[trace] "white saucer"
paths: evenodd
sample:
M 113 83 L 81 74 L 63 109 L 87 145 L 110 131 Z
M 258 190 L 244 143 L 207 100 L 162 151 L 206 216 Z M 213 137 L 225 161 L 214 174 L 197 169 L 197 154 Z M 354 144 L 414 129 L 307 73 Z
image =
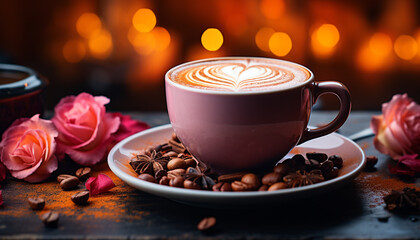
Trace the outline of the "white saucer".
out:
M 275 203 L 284 203 L 299 198 L 310 197 L 314 195 L 334 188 L 355 178 L 362 170 L 366 161 L 363 150 L 355 143 L 349 139 L 341 135 L 334 133 L 307 142 L 292 149 L 291 154 L 311 152 L 322 152 L 328 155 L 338 154 L 344 159 L 344 167 L 340 169 L 338 177 L 327 181 L 307 186 L 268 192 L 217 192 L 198 190 L 194 190 L 171 187 L 148 182 L 138 179 L 136 174 L 129 164 L 130 159 L 140 151 L 148 146 L 160 144 L 170 139 L 172 132 L 172 126 L 169 124 L 149 129 L 131 136 L 121 141 L 112 148 L 108 156 L 108 164 L 113 173 L 129 185 L 135 188 L 145 192 L 191 205 L 206 207 L 220 207 L 224 208 Z

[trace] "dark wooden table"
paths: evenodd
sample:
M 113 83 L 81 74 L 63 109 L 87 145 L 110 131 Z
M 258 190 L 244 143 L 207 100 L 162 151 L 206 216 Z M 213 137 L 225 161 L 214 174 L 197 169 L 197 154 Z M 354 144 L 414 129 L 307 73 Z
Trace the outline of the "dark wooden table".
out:
M 355 238 L 362 239 L 420 239 L 420 216 L 414 213 L 401 215 L 390 213 L 384 209 L 382 197 L 393 189 L 401 189 L 405 186 L 413 187 L 420 184 L 419 179 L 401 178 L 390 174 L 387 166 L 392 160 L 374 149 L 371 137 L 357 142 L 368 155 L 376 155 L 379 159 L 376 171 L 362 173 L 352 182 L 338 189 L 316 197 L 310 197 L 284 205 L 230 210 L 207 209 L 188 206 L 136 190 L 126 185 L 113 174 L 105 163 L 99 165 L 94 168 L 95 174 L 100 172 L 109 175 L 118 186 L 107 193 L 91 198 L 89 206 L 77 207 L 69 200 L 74 191 L 67 192 L 61 191 L 54 179 L 58 171 L 48 183 L 32 184 L 11 179 L 3 184 L 3 196 L 5 204 L 0 210 L 0 238 L 19 239 L 35 239 L 39 238 L 58 239 L 79 239 L 83 238 L 94 239 L 150 239 L 171 238 L 175 239 L 198 238 L 236 239 L 251 238 L 266 238 L 277 239 L 282 238 L 305 239 Z M 353 112 L 345 124 L 340 130 L 340 134 L 348 135 L 368 127 L 373 112 Z M 148 122 L 152 127 L 170 122 L 166 113 L 130 113 L 133 118 Z M 61 215 L 58 228 L 45 228 L 39 218 L 42 213 L 50 209 L 58 211 Z M 215 231 L 210 234 L 204 234 L 196 229 L 198 221 L 207 216 L 215 216 L 217 220 Z M 29 196 L 42 196 L 46 198 L 46 210 L 32 211 L 26 202 Z M 335 114 L 328 112 L 314 112 L 311 121 L 312 125 L 322 124 L 331 120 Z M 59 164 L 62 172 L 72 173 L 77 167 L 65 161 Z

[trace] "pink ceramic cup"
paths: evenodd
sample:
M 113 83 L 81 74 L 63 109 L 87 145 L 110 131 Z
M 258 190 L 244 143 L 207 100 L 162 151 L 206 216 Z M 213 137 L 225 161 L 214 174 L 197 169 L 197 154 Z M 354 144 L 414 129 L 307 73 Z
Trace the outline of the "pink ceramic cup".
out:
M 333 132 L 343 125 L 350 112 L 351 106 L 350 94 L 346 87 L 340 83 L 331 81 L 325 82 L 315 82 L 313 73 L 309 69 L 297 64 L 281 60 L 267 59 L 280 63 L 287 63 L 302 67 L 309 72 L 309 78 L 299 85 L 285 89 L 272 89 L 248 92 L 225 92 L 189 87 L 170 80 L 171 74 L 174 70 L 187 67 L 191 64 L 199 61 L 182 64 L 169 70 L 165 77 L 167 106 L 170 119 L 174 131 L 190 153 L 218 173 L 227 173 L 240 171 L 255 170 L 272 167 L 296 145 L 304 142 Z M 325 126 L 313 129 L 307 128 L 312 106 L 321 94 L 331 93 L 337 96 L 340 101 L 340 110 L 335 119 Z M 208 62 L 226 59 L 244 59 L 231 57 L 199 60 Z

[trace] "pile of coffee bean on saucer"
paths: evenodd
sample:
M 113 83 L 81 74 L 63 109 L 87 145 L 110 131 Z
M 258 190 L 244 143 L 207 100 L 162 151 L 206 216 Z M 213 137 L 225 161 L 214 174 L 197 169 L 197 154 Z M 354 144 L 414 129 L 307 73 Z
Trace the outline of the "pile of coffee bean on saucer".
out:
M 306 157 L 300 154 L 296 154 L 291 158 L 286 159 L 274 167 L 271 172 L 262 173 L 242 172 L 223 175 L 219 175 L 212 173 L 210 169 L 196 159 L 190 154 L 179 140 L 175 134 L 172 134 L 172 138 L 167 142 L 156 146 L 150 146 L 142 152 L 138 154 L 130 160 L 130 165 L 138 175 L 138 179 L 158 184 L 174 187 L 201 190 L 220 191 L 224 192 L 233 191 L 237 192 L 244 191 L 273 191 L 282 189 L 299 187 L 319 183 L 337 177 L 339 173 L 339 169 L 343 167 L 343 159 L 337 155 L 328 155 L 324 153 L 313 152 L 305 153 Z

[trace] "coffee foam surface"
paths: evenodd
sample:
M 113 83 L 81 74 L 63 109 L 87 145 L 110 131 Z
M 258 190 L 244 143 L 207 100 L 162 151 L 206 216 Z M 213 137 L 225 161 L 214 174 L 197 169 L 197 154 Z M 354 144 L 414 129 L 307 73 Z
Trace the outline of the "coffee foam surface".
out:
M 171 80 L 180 84 L 196 88 L 223 91 L 249 91 L 267 89 L 283 89 L 292 87 L 304 82 L 310 77 L 310 73 L 304 68 L 296 64 L 281 61 L 262 59 L 227 59 L 212 61 L 205 61 L 188 64 L 179 68 L 174 69 L 169 75 Z

